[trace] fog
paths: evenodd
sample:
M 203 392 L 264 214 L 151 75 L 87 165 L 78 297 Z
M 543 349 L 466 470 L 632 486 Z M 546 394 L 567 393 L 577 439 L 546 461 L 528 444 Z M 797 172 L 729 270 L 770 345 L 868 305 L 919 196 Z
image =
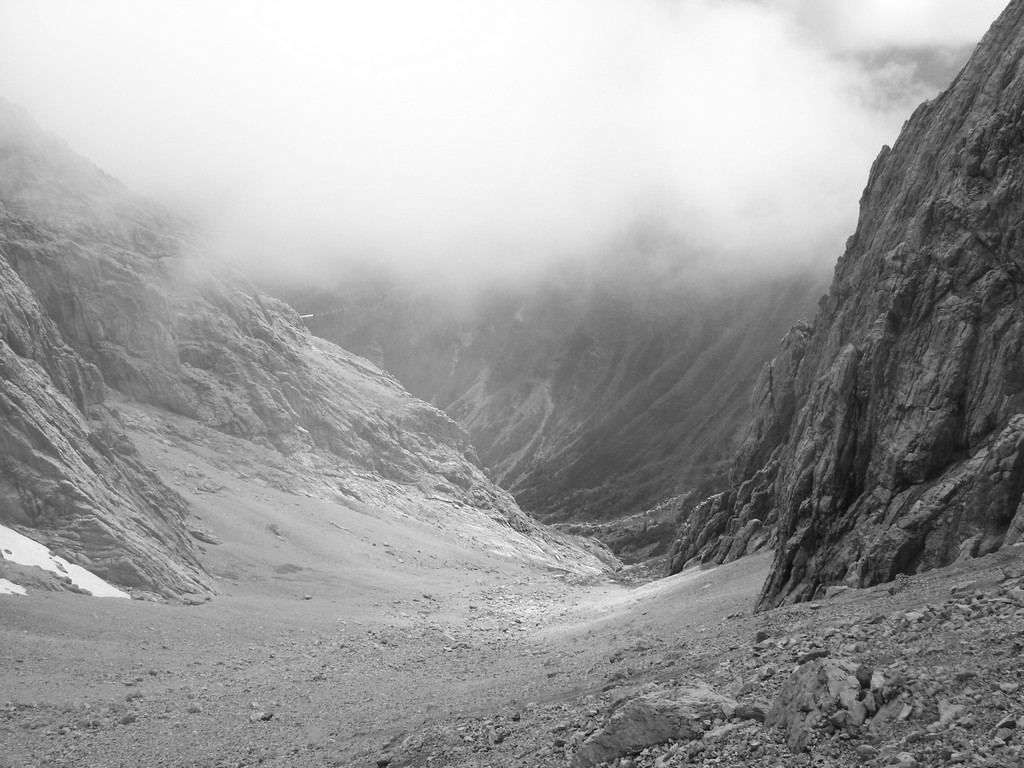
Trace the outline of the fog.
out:
M 1002 0 L 419 0 L 316 2 L 0 2 L 0 91 L 110 174 L 203 222 L 221 249 L 265 279 L 332 280 L 355 261 L 412 272 L 504 278 L 561 259 L 578 259 L 650 230 L 679 245 L 674 257 L 730 273 L 827 269 L 853 229 L 868 168 L 883 144 L 892 142 L 914 106 L 946 85 L 1006 3 Z

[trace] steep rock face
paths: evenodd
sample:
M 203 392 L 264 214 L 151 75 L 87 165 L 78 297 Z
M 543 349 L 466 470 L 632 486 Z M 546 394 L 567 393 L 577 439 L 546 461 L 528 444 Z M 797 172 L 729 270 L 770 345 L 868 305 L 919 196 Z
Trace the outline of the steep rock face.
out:
M 525 516 L 507 493 L 492 485 L 477 466 L 465 432 L 438 410 L 408 395 L 395 380 L 364 360 L 310 336 L 290 307 L 264 295 L 206 254 L 187 226 L 157 207 L 135 196 L 40 130 L 20 111 L 0 102 L 0 244 L 6 293 L 0 321 L 12 365 L 5 367 L 4 387 L 28 392 L 35 408 L 8 409 L 5 427 L 12 445 L 24 443 L 18 464 L 5 467 L 6 500 L 0 521 L 33 528 L 32 537 L 60 544 L 85 517 L 112 536 L 80 537 L 81 547 L 67 547 L 69 561 L 103 563 L 131 537 L 122 536 L 125 518 L 134 515 L 141 530 L 134 543 L 163 538 L 166 548 L 135 559 L 136 572 L 110 565 L 95 568 L 98 574 L 121 585 L 175 592 L 208 587 L 190 554 L 182 522 L 183 504 L 150 473 L 131 463 L 132 441 L 117 431 L 117 416 L 103 406 L 105 386 L 228 434 L 267 446 L 304 465 L 320 468 L 334 480 L 334 493 L 349 493 L 382 506 L 413 497 L 472 507 L 489 523 L 530 535 L 556 561 L 601 564 L 573 541 L 550 532 Z M 92 439 L 69 447 L 52 438 L 45 461 L 36 450 L 40 431 Z M 105 440 L 112 445 L 111 468 L 96 462 Z M 58 501 L 48 487 L 62 480 L 70 502 Z M 85 462 L 101 480 L 97 484 L 77 465 Z M 39 499 L 60 514 L 37 513 Z M 39 427 L 28 425 L 21 412 L 28 409 Z M 30 358 L 44 367 L 19 363 Z M 99 418 L 104 428 L 85 423 Z
M 139 461 L 134 447 L 121 428 L 115 415 L 103 405 L 106 391 L 99 370 L 82 359 L 65 342 L 55 324 L 44 313 L 32 293 L 7 261 L 11 233 L 25 237 L 34 231 L 32 225 L 11 217 L 0 203 L 0 522 L 34 530 L 35 538 L 107 580 L 166 595 L 208 590 L 211 584 L 198 566 L 182 526 L 186 504 Z
M 830 584 L 869 585 L 950 562 L 962 554 L 986 553 L 1019 540 L 1022 527 L 1021 491 L 1024 486 L 1024 368 L 1021 364 L 1024 327 L 1024 151 L 1024 2 L 1014 0 L 992 28 L 948 91 L 917 109 L 892 149 L 885 148 L 871 169 L 858 226 L 836 268 L 830 293 L 823 301 L 811 331 L 795 330 L 757 385 L 754 422 L 733 466 L 732 489 L 701 504 L 673 551 L 673 569 L 698 556 L 719 562 L 743 553 L 750 527 L 778 521 L 778 555 L 760 601 L 763 607 L 812 598 Z
M 779 333 L 812 307 L 823 286 L 811 278 L 788 285 L 718 286 L 706 292 L 643 284 L 644 264 L 612 274 L 597 267 L 548 275 L 529 284 L 491 289 L 475 300 L 453 305 L 450 290 L 404 289 L 390 283 L 371 291 L 353 281 L 331 295 L 305 299 L 312 331 L 370 358 L 394 374 L 410 391 L 440 407 L 465 428 L 491 478 L 513 493 L 520 504 L 547 522 L 579 523 L 623 518 L 649 508 L 675 494 L 721 486 L 758 370 L 774 351 Z M 649 546 L 633 537 L 621 545 Z

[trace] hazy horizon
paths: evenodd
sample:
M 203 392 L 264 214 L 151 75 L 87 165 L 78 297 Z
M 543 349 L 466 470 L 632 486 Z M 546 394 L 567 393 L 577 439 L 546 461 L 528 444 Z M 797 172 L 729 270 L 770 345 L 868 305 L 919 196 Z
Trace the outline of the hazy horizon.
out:
M 558 260 L 588 258 L 647 230 L 679 246 L 673 257 L 725 275 L 830 269 L 855 225 L 858 201 L 877 151 L 893 141 L 914 107 L 949 84 L 1006 0 L 621 0 L 529 0 L 519 3 L 387 0 L 377 3 L 5 2 L 0 7 L 0 94 L 28 109 L 40 124 L 129 187 L 174 206 L 205 224 L 222 248 L 262 279 L 334 279 L 351 262 L 404 273 L 465 274 L 483 280 L 530 272 Z

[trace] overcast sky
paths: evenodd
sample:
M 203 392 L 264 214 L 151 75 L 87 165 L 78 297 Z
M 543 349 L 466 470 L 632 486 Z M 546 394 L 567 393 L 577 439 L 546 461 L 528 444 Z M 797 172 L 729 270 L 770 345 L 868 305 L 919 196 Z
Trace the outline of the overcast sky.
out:
M 312 274 L 348 257 L 404 266 L 449 265 L 487 272 L 598 250 L 638 227 L 661 228 L 687 245 L 679 250 L 737 268 L 834 263 L 856 221 L 856 207 L 871 162 L 883 144 L 892 142 L 915 105 L 947 85 L 1007 0 L 341 0 L 337 2 L 0 0 L 0 94 L 30 110 L 39 123 L 127 185 L 202 216 L 227 248 L 258 263 Z

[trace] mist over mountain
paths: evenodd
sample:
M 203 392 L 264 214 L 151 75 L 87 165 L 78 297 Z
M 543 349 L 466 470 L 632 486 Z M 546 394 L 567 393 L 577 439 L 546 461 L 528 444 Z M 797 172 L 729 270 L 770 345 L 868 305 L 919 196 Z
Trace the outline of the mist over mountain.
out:
M 687 244 L 680 254 L 705 254 L 704 269 L 728 276 L 828 267 L 851 229 L 866 167 L 917 103 L 945 86 L 1003 3 L 999 0 L 917 3 L 775 0 L 770 2 L 625 0 L 501 3 L 457 0 L 423 3 L 389 0 L 379 3 L 118 3 L 4 3 L 0 28 L 0 90 L 99 166 L 137 191 L 171 202 L 216 235 L 223 253 L 261 280 L 319 282 L 341 278 L 354 265 L 475 285 L 537 274 L 553 261 L 584 261 L 640 227 L 655 227 Z
M 748 414 L 751 389 L 763 364 L 776 353 L 778 340 L 794 322 L 810 318 L 827 281 L 823 274 L 794 274 L 768 281 L 763 276 L 731 279 L 679 269 L 681 244 L 640 232 L 599 256 L 572 265 L 564 263 L 530 280 L 494 284 L 473 296 L 440 280 L 399 281 L 390 275 L 351 277 L 333 288 L 297 290 L 286 295 L 314 333 L 366 357 L 395 375 L 411 392 L 442 409 L 465 428 L 489 476 L 514 495 L 523 509 L 545 521 L 596 535 L 622 556 L 641 559 L 665 552 L 687 505 L 724 486 L 729 462 Z M 653 514 L 648 511 L 674 497 L 682 497 Z
M 56 17 L 22 4 L 5 5 L 0 84 L 117 176 L 176 204 L 218 244 L 213 250 L 272 290 L 315 304 L 356 301 L 368 310 L 331 332 L 376 358 L 471 425 L 491 470 L 548 513 L 567 520 L 582 510 L 629 512 L 722 471 L 745 393 L 779 329 L 800 318 L 830 257 L 848 233 L 867 161 L 917 100 L 930 95 L 958 66 L 1000 2 L 906 6 L 878 3 L 771 1 L 524 4 L 515 10 L 452 1 L 430 6 L 395 1 L 366 8 L 342 3 L 334 8 L 181 4 L 64 6 Z M 131 355 L 105 374 L 122 391 L 241 429 L 252 417 L 165 382 L 166 365 L 141 364 Z M 179 235 L 133 231 L 122 214 L 134 205 L 78 160 L 61 161 L 76 183 L 99 194 L 119 236 L 164 258 L 175 256 Z M 708 441 L 683 422 L 649 425 L 653 412 L 699 414 L 708 409 L 723 418 Z M 4 181 L 11 200 L 34 216 L 54 205 L 49 189 L 29 200 L 21 172 Z M 435 359 L 409 341 L 428 329 L 435 337 L 460 336 Z M 180 337 L 155 328 L 150 341 L 168 366 Z M 417 314 L 402 307 L 408 290 L 429 296 Z M 185 364 L 213 365 L 207 354 L 186 344 Z M 676 382 L 688 377 L 700 394 L 683 396 Z M 618 426 L 609 433 L 592 423 L 595 412 Z M 544 393 L 552 387 L 564 395 L 557 409 Z M 62 211 L 45 220 L 46 226 L 67 226 Z M 684 469 L 670 481 L 671 467 L 685 453 Z M 636 483 L 616 483 L 619 471 L 633 474 Z M 634 239 L 660 244 L 633 250 Z
M 1024 590 L 1024 0 L 712 0 L 414 4 L 389 0 L 376 4 L 0 4 L 0 84 L 69 129 L 70 145 L 0 96 L 0 737 L 4 763 L 34 766 L 238 765 L 511 768 L 1024 765 L 1020 635 Z M 860 215 L 824 289 L 856 155 L 886 130 L 912 93 L 929 96 L 860 176 Z M 961 69 L 979 24 L 1005 8 Z M 117 180 L 130 174 L 169 208 Z M 100 166 L 74 150 L 93 136 Z
M 440 412 L 408 395 L 392 377 L 353 355 L 311 337 L 291 308 L 257 291 L 243 276 L 204 255 L 202 240 L 178 217 L 133 193 L 36 126 L 24 111 L 0 100 L 0 268 L 4 275 L 0 327 L 0 446 L 0 523 L 61 551 L 65 558 L 120 586 L 167 597 L 216 589 L 198 561 L 193 539 L 207 541 L 214 534 L 199 532 L 186 499 L 169 488 L 170 479 L 140 461 L 138 443 L 146 438 L 187 445 L 192 452 L 217 433 L 239 441 L 233 451 L 256 451 L 269 466 L 249 470 L 232 461 L 232 472 L 252 472 L 266 487 L 330 500 L 345 507 L 421 516 L 439 508 L 454 518 L 474 509 L 472 527 L 495 534 L 495 546 L 557 563 L 564 555 L 598 563 L 572 540 L 540 526 L 484 478 L 464 432 Z

